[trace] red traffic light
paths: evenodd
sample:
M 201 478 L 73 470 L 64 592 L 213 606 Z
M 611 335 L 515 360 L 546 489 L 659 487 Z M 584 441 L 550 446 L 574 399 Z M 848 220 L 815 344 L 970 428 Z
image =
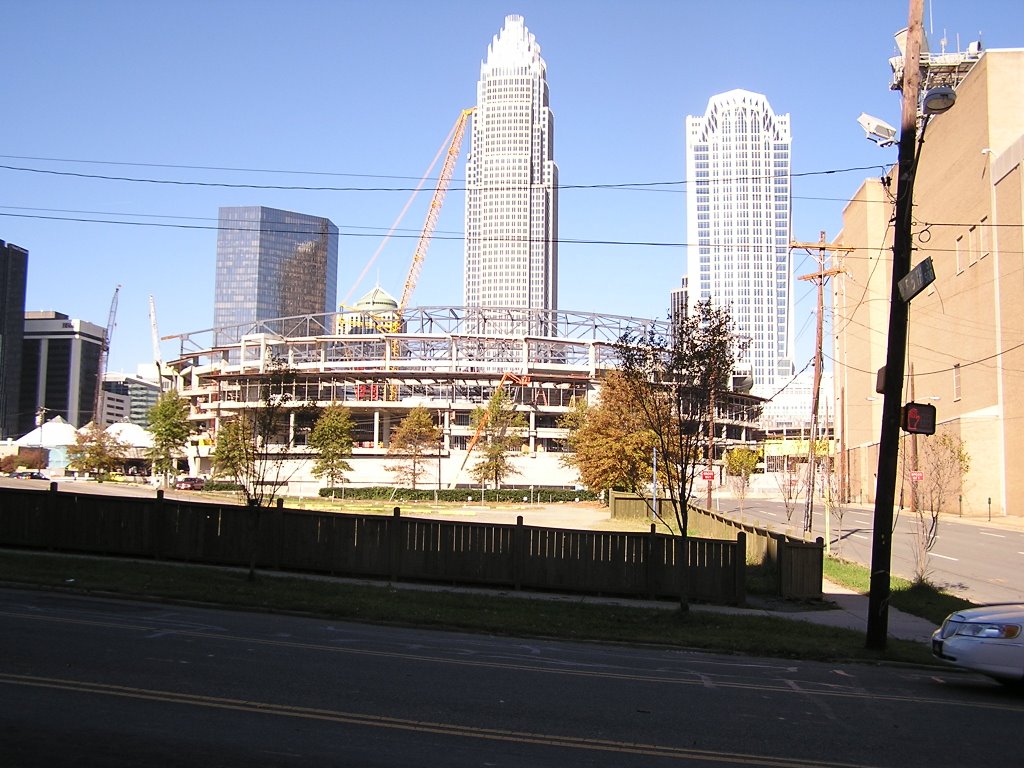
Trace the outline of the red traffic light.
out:
M 936 426 L 936 409 L 934 405 L 909 402 L 904 405 L 901 414 L 901 428 L 908 433 L 930 435 L 934 434 Z

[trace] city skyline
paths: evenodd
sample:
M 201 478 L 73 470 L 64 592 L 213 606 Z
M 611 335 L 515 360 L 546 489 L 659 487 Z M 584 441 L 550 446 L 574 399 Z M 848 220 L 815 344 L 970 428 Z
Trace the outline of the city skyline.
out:
M 840 231 L 842 208 L 866 178 L 878 176 L 897 154 L 867 142 L 855 119 L 863 111 L 898 124 L 899 94 L 889 90 L 893 34 L 906 23 L 907 8 L 898 3 L 779 4 L 639 2 L 493 3 L 313 3 L 275 14 L 275 5 L 185 2 L 170 8 L 110 1 L 88 8 L 50 2 L 8 5 L 2 12 L 10 37 L 10 74 L 0 85 L 0 99 L 19 119 L 4 122 L 0 238 L 30 251 L 27 310 L 53 309 L 102 325 L 115 285 L 123 285 L 108 367 L 127 372 L 152 358 L 148 298 L 153 295 L 162 336 L 211 326 L 218 207 L 252 205 L 318 213 L 339 224 L 345 266 L 339 275 L 337 304 L 378 284 L 398 296 L 430 194 L 422 194 L 362 283 L 354 283 L 460 111 L 472 105 L 482 49 L 509 12 L 519 13 L 544 47 L 558 132 L 560 308 L 657 318 L 667 315 L 669 290 L 686 270 L 684 116 L 700 112 L 712 94 L 739 88 L 766 94 L 775 109 L 794 119 L 793 238 L 805 241 Z M 1014 2 L 935 5 L 925 26 L 933 48 L 961 49 L 979 37 L 987 48 L 1020 46 L 1024 11 Z M 463 260 L 464 162 L 459 163 L 412 305 L 458 305 Z M 812 285 L 794 285 L 796 368 L 806 363 L 813 338 Z M 279 33 L 272 49 L 259 43 L 269 22 Z M 805 255 L 794 253 L 796 275 L 814 269 Z M 164 359 L 177 353 L 174 341 L 165 341 Z

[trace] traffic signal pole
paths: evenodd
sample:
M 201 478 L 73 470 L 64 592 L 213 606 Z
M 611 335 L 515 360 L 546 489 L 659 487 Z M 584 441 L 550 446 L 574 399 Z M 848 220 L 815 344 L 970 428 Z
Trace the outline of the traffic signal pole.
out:
M 903 374 L 906 358 L 908 308 L 899 291 L 899 281 L 910 272 L 912 245 L 912 213 L 917 131 L 918 98 L 920 87 L 920 56 L 922 35 L 923 0 L 910 0 L 907 37 L 903 68 L 901 133 L 899 142 L 896 208 L 894 224 L 890 309 L 875 501 L 873 523 L 870 584 L 866 637 L 866 648 L 881 650 L 886 647 L 887 638 L 893 523 L 902 406 Z

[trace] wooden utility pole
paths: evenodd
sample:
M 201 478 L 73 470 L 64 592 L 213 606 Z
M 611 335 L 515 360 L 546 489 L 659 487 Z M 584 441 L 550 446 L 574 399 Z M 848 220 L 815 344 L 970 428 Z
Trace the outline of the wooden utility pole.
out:
M 816 439 L 818 435 L 818 421 L 819 399 L 823 358 L 823 333 L 824 285 L 827 279 L 844 271 L 841 267 L 828 268 L 829 252 L 848 252 L 855 249 L 841 246 L 826 246 L 826 231 L 821 231 L 818 243 L 808 243 L 792 242 L 790 248 L 804 248 L 810 253 L 812 249 L 817 249 L 818 272 L 802 276 L 797 279 L 813 281 L 817 284 L 817 314 L 812 401 L 807 493 L 805 505 L 804 530 L 807 534 L 812 531 L 815 481 Z
M 893 230 L 890 307 L 883 395 L 882 421 L 879 442 L 872 538 L 870 587 L 866 637 L 866 647 L 880 651 L 886 647 L 890 591 L 893 515 L 899 444 L 909 307 L 900 294 L 899 283 L 909 272 L 913 245 L 912 215 L 914 182 L 916 171 L 917 124 L 921 77 L 921 53 L 923 34 L 923 0 L 910 0 L 906 44 L 903 61 L 901 130 L 899 144 L 896 203 Z

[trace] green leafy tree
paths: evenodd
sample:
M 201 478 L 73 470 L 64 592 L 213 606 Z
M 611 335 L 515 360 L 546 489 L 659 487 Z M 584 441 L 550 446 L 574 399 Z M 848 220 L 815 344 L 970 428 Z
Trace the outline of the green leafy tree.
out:
M 148 451 L 148 455 L 152 462 L 154 473 L 162 473 L 165 487 L 168 483 L 169 475 L 176 471 L 178 459 L 182 454 L 191 431 L 188 420 L 189 406 L 187 399 L 181 397 L 177 391 L 173 389 L 163 393 L 148 413 L 150 422 L 149 431 L 153 437 L 153 446 Z
M 129 447 L 94 422 L 92 422 L 77 433 L 75 445 L 68 447 L 68 457 L 72 468 L 94 474 L 99 482 L 103 482 L 110 473 L 123 466 Z
M 409 412 L 390 436 L 388 454 L 400 458 L 398 463 L 387 467 L 388 471 L 393 472 L 399 484 L 408 485 L 415 490 L 420 479 L 428 470 L 430 459 L 438 455 L 442 433 L 440 428 L 435 425 L 429 411 L 424 406 L 417 406 Z
M 597 401 L 594 406 L 588 406 L 584 400 L 574 406 L 559 423 L 568 430 L 568 444 L 570 451 L 563 459 L 564 463 L 577 469 L 582 484 L 594 491 L 612 489 L 625 490 L 643 496 L 650 485 L 652 474 L 652 460 L 655 443 L 654 436 L 635 409 L 631 408 L 632 395 L 628 390 L 630 385 L 624 374 L 612 370 L 602 382 Z
M 339 481 L 344 482 L 345 478 L 344 473 L 353 470 L 346 458 L 352 455 L 352 436 L 354 425 L 348 408 L 338 405 L 333 405 L 323 410 L 317 419 L 308 439 L 308 444 L 319 452 L 312 471 L 316 477 L 327 478 L 329 487 L 336 487 Z
M 500 488 L 503 481 L 510 476 L 518 473 L 510 458 L 510 453 L 519 449 L 525 441 L 522 431 L 528 427 L 523 415 L 515 410 L 515 405 L 500 386 L 485 406 L 476 408 L 471 416 L 471 425 L 477 428 L 476 443 L 482 443 L 482 448 L 477 448 L 482 454 L 482 458 L 470 470 L 471 477 L 479 483 L 493 482 L 495 490 Z
M 673 528 L 683 540 L 684 552 L 688 525 L 688 502 L 699 466 L 708 444 L 707 435 L 714 423 L 716 400 L 721 404 L 727 396 L 728 383 L 738 354 L 745 346 L 733 332 L 731 317 L 727 309 L 716 307 L 706 300 L 697 303 L 692 311 L 675 321 L 670 339 L 660 336 L 652 330 L 645 334 L 626 334 L 616 345 L 623 373 L 630 386 L 624 390 L 630 394 L 630 404 L 646 429 L 653 434 L 659 457 L 659 475 L 664 478 L 675 520 Z M 682 580 L 681 609 L 687 610 L 686 563 L 680 563 Z M 651 513 L 660 516 L 660 511 L 652 505 Z
M 730 484 L 739 502 L 740 511 L 742 512 L 745 498 L 749 489 L 751 476 L 754 472 L 761 457 L 761 452 L 744 446 L 739 446 L 725 453 L 725 465 Z

